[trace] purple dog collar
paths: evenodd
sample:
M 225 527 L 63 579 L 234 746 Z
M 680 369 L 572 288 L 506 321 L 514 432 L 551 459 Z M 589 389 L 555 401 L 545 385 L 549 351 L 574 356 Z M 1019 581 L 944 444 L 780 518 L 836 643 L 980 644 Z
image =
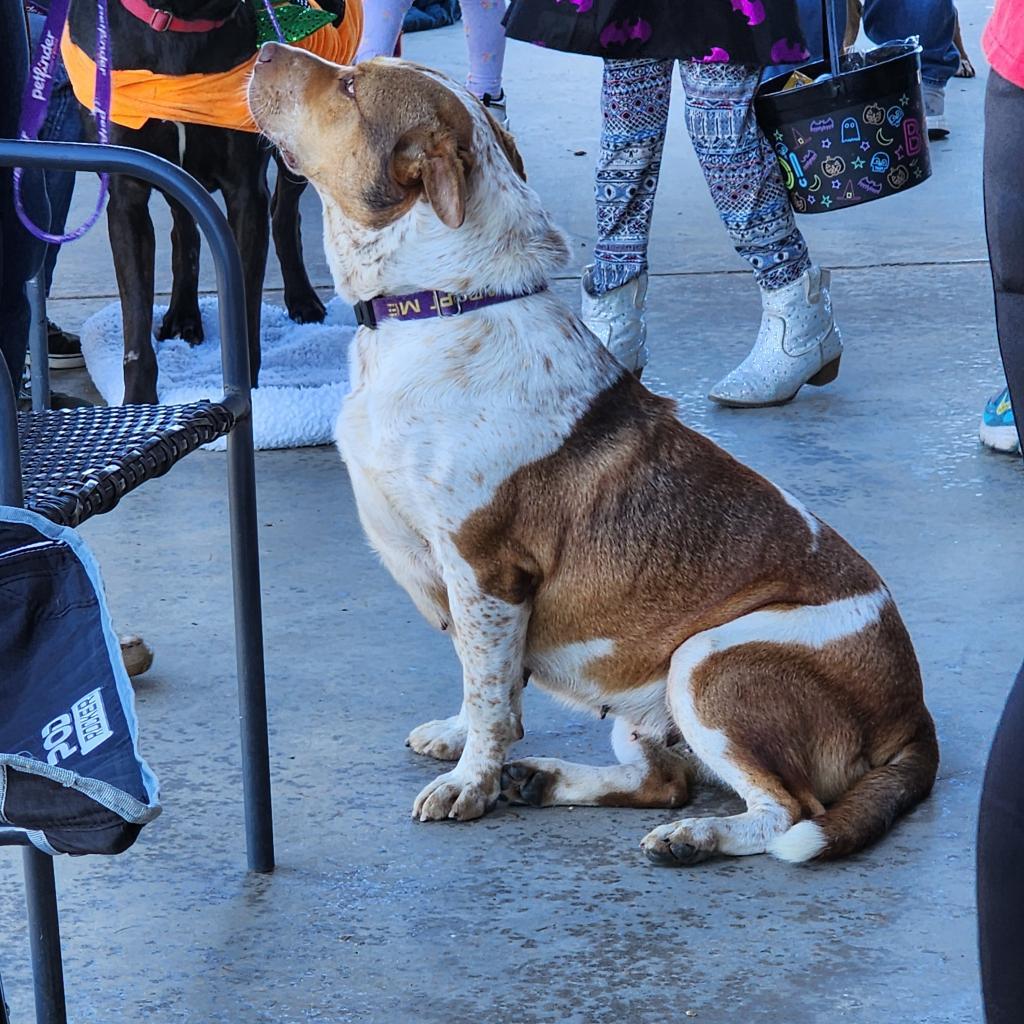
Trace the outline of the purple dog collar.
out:
M 423 291 L 399 295 L 380 296 L 371 300 L 357 302 L 354 307 L 356 320 L 359 325 L 374 329 L 384 320 L 408 321 L 452 317 L 482 308 L 539 293 L 547 289 L 546 283 L 528 291 L 516 294 L 481 291 L 460 295 L 442 291 Z

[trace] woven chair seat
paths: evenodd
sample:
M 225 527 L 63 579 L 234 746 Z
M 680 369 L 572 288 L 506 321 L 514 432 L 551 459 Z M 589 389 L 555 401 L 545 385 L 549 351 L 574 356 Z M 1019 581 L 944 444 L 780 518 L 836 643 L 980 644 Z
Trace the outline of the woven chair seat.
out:
M 182 458 L 202 445 L 229 433 L 234 424 L 234 415 L 222 405 L 204 401 L 182 406 L 134 405 L 111 407 L 96 407 L 18 414 L 25 505 L 56 523 L 75 527 L 92 516 L 112 510 L 123 496 L 147 480 L 163 475 Z

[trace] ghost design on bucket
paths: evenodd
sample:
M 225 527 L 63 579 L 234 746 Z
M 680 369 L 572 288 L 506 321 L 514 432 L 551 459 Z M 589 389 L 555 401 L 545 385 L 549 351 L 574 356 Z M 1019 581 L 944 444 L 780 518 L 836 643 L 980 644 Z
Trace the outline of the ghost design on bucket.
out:
M 841 139 L 842 143 L 861 142 L 859 124 L 856 119 L 851 116 L 843 120 L 841 127 Z

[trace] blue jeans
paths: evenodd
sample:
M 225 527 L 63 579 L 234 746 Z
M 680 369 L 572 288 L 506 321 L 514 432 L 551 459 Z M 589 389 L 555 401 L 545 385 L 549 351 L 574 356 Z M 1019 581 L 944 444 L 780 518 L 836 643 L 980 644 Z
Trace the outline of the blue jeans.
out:
M 30 322 L 30 313 L 24 283 L 42 268 L 47 246 L 32 237 L 22 226 L 14 211 L 12 177 L 9 169 L 3 167 L 0 171 L 0 351 L 17 391 L 22 376 Z M 28 70 L 28 44 L 22 0 L 0 0 L 0 38 L 3 42 L 0 63 L 0 138 L 16 138 L 21 97 Z M 26 210 L 37 224 L 49 224 L 49 212 L 43 175 L 37 171 L 25 171 L 22 193 Z
M 62 61 L 58 60 L 54 73 L 53 87 L 46 118 L 39 134 L 41 140 L 68 142 L 83 142 L 84 135 L 81 108 L 74 94 Z M 49 230 L 51 234 L 60 234 L 64 231 L 74 189 L 76 174 L 69 171 L 45 171 L 44 175 L 47 195 L 50 206 Z M 47 249 L 44 268 L 45 280 L 45 293 L 49 295 L 53 272 L 60 246 L 51 244 Z M 31 43 L 33 50 L 43 30 L 46 18 L 43 14 L 30 13 Z
M 954 0 L 864 0 L 863 28 L 866 35 L 875 45 L 912 36 L 919 36 L 922 48 L 922 76 L 925 83 L 942 87 L 958 70 L 960 58 L 953 41 L 956 19 Z M 798 0 L 801 22 L 813 59 L 820 59 L 823 53 L 820 0 Z M 832 7 L 839 10 L 838 31 L 841 38 L 845 25 L 845 3 L 841 0 L 830 0 Z

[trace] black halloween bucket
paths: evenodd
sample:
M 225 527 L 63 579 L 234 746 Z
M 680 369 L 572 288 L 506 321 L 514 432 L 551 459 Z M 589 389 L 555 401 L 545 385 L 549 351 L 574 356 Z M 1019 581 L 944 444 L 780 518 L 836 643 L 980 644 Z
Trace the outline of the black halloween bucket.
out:
M 851 53 L 800 68 L 798 72 L 812 80 L 811 84 L 786 89 L 790 74 L 767 81 L 758 92 L 755 107 L 760 126 L 775 149 L 795 212 L 808 214 L 843 209 L 904 192 L 926 180 L 932 174 L 921 82 L 920 49 L 915 40 L 888 44 L 866 53 Z M 834 25 L 828 24 L 829 53 L 838 53 Z

